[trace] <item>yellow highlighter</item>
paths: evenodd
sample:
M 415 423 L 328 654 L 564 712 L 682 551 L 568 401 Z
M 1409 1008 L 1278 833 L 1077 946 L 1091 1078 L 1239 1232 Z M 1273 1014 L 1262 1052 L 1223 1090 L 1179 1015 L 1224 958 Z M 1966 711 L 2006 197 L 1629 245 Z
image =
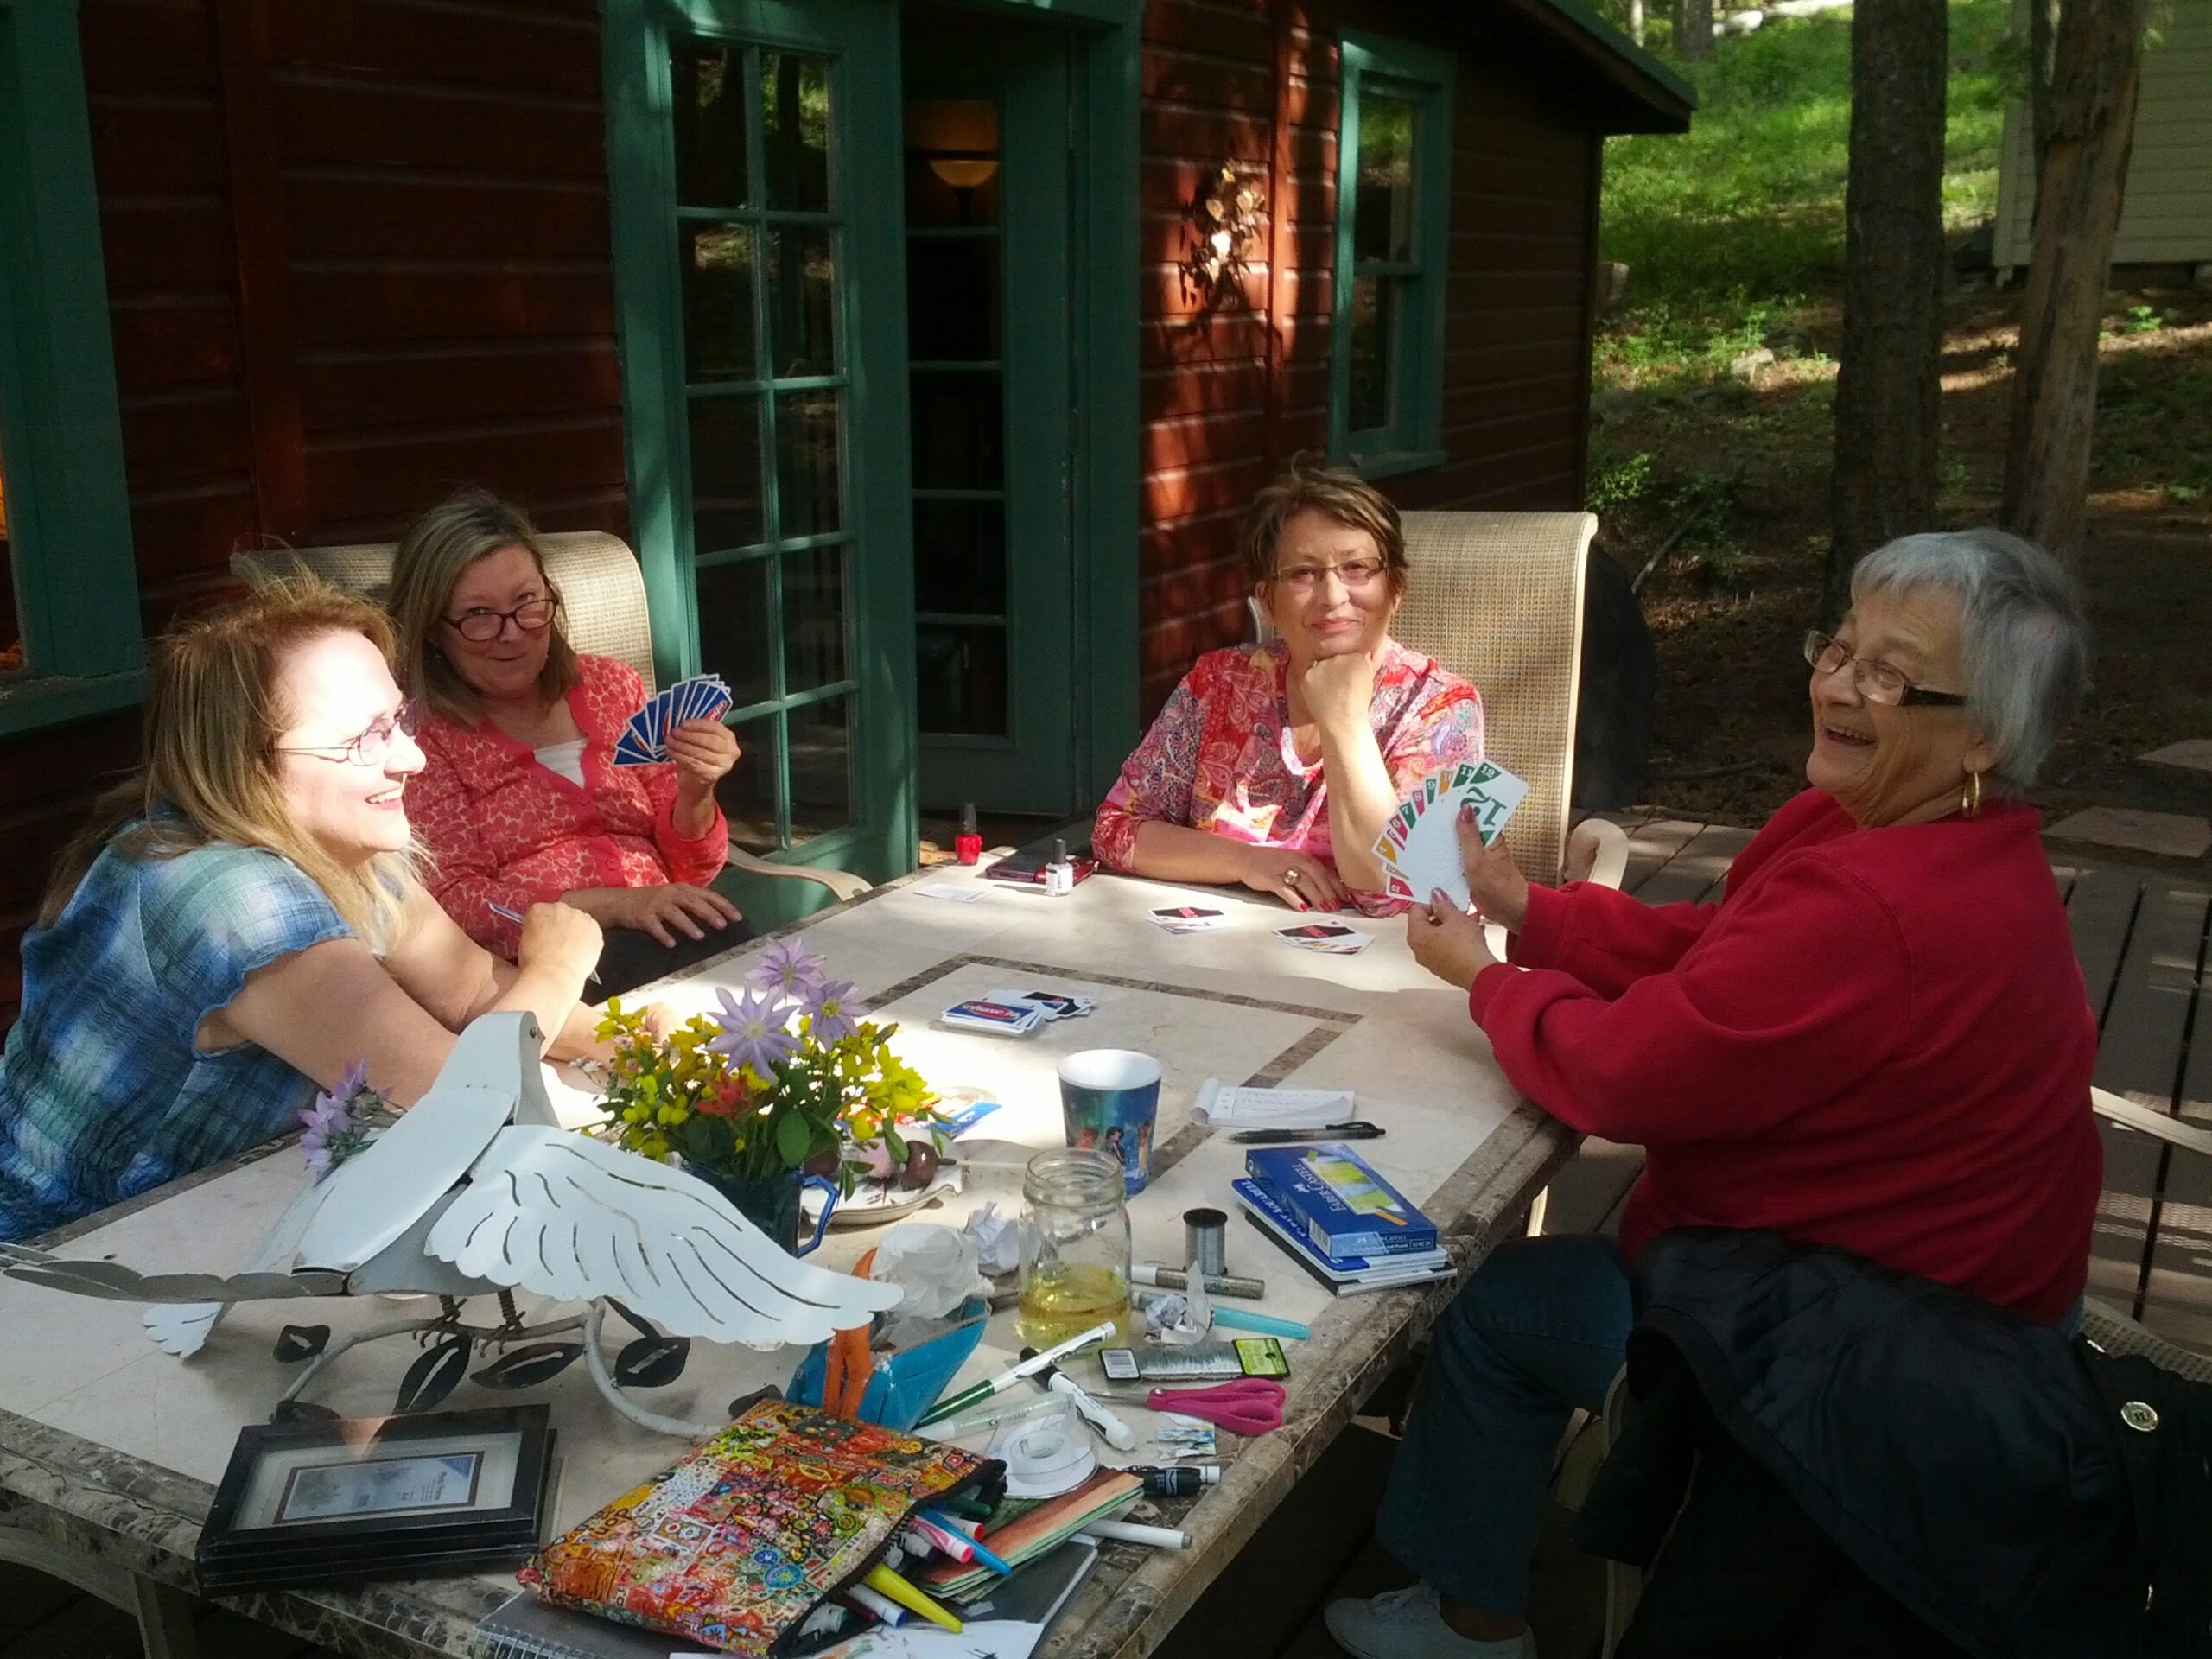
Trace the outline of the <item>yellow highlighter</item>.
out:
M 931 1598 L 890 1568 L 880 1564 L 870 1568 L 862 1580 L 867 1586 L 910 1611 L 930 1620 L 956 1635 L 963 1631 L 963 1623 Z

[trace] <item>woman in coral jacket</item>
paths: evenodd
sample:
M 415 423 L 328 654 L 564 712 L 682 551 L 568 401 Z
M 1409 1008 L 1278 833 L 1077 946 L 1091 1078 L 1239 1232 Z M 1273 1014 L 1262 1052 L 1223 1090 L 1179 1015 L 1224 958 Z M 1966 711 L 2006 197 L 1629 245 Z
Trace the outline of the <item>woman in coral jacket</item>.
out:
M 424 514 L 409 529 L 396 554 L 390 600 L 408 692 L 423 703 L 424 770 L 408 787 L 408 810 L 429 861 L 426 884 L 455 923 L 488 949 L 512 957 L 528 906 L 558 899 L 595 918 L 607 935 L 596 992 L 613 995 L 749 938 L 735 906 L 708 887 L 726 861 L 728 833 L 714 791 L 740 756 L 735 737 L 717 719 L 692 720 L 668 732 L 669 763 L 616 767 L 612 750 L 625 724 L 645 701 L 641 678 L 626 664 L 572 650 L 536 531 L 522 512 L 480 489 L 464 490 Z
M 1618 1238 L 1562 1236 L 1518 1241 L 1495 1252 L 1447 1309 L 1378 1521 L 1378 1537 L 1422 1581 L 1408 1590 L 1329 1607 L 1329 1629 L 1359 1659 L 1517 1659 L 1532 1653 L 1522 1614 L 1529 1562 L 1554 1450 L 1573 1407 L 1596 1409 L 1623 1361 L 1632 1319 L 1628 1268 L 1657 1233 L 1692 1226 L 1764 1230 L 1957 1287 L 2022 1319 L 2060 1327 L 2077 1320 L 2102 1165 L 2088 1093 L 2097 1035 L 2034 810 L 2021 798 L 2086 684 L 2088 639 L 2075 584 L 2047 555 L 2000 531 L 1904 537 L 1861 561 L 1838 633 L 1807 638 L 1813 737 L 1806 791 L 1783 806 L 1733 863 L 1720 904 L 1652 906 L 1586 884 L 1535 889 L 1462 825 L 1474 903 L 1513 936 L 1510 966 L 1490 957 L 1480 923 L 1440 893 L 1408 919 L 1415 958 L 1462 993 L 1508 1079 L 1573 1128 L 1646 1148 Z

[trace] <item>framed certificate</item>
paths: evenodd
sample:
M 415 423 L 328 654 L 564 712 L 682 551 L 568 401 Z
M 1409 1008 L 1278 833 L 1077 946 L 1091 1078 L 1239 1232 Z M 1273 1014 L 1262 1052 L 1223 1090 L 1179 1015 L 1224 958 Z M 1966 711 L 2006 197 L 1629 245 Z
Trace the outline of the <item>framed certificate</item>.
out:
M 546 1406 L 538 1404 L 474 1411 L 250 1426 L 242 1432 L 203 1529 L 197 1558 L 203 1587 L 215 1592 L 373 1577 L 428 1576 L 518 1559 L 537 1545 L 547 1503 L 552 1436 Z

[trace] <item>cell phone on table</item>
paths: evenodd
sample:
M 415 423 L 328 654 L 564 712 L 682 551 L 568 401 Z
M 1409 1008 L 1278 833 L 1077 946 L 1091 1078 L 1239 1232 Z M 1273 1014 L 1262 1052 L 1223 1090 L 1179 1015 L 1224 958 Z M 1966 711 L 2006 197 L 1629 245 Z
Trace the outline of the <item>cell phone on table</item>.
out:
M 1052 861 L 1049 852 L 1026 852 L 1014 855 L 985 866 L 982 874 L 990 879 L 1041 886 L 1046 881 L 1045 868 Z M 1098 867 L 1096 859 L 1071 855 L 1070 861 L 1074 882 L 1079 883 L 1096 873 Z

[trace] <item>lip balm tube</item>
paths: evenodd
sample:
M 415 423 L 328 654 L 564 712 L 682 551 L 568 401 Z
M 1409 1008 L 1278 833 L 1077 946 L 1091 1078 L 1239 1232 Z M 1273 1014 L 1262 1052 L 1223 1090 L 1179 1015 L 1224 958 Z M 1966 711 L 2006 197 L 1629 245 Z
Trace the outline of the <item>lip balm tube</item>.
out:
M 1206 1273 L 1202 1279 L 1203 1288 L 1211 1295 L 1224 1295 L 1255 1300 L 1264 1297 L 1266 1287 L 1264 1280 L 1226 1274 Z M 1188 1275 L 1185 1269 L 1153 1263 L 1136 1263 L 1131 1270 L 1132 1280 L 1136 1285 L 1181 1291 L 1188 1287 Z

